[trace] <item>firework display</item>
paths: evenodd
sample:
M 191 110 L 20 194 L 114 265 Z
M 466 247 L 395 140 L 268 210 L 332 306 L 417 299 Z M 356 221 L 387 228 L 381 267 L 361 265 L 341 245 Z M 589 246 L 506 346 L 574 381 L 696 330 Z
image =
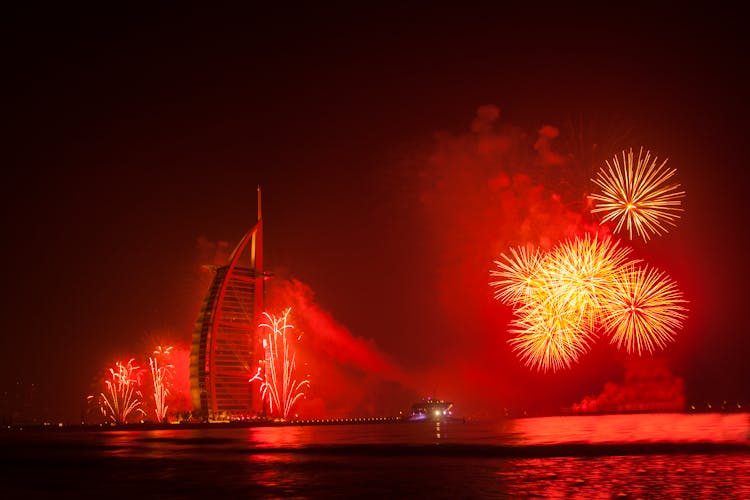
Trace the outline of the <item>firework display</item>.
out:
M 130 416 L 138 413 L 143 414 L 142 406 L 142 394 L 138 388 L 140 384 L 137 374 L 140 367 L 134 364 L 135 359 L 131 359 L 125 364 L 117 362 L 114 368 L 109 368 L 110 378 L 105 380 L 106 390 L 100 394 L 100 408 L 103 415 L 109 420 L 117 424 L 126 423 Z
M 611 343 L 631 354 L 652 353 L 673 341 L 687 316 L 687 303 L 675 283 L 666 274 L 631 257 L 632 250 L 610 236 L 602 237 L 586 235 L 563 240 L 547 252 L 526 247 L 510 248 L 510 255 L 503 253 L 490 274 L 495 299 L 513 308 L 515 316 L 509 327 L 511 348 L 526 366 L 545 372 L 568 368 L 587 351 L 592 341 L 601 333 L 609 336 Z M 602 224 L 614 222 L 614 234 L 626 230 L 631 240 L 634 232 L 647 242 L 651 235 L 666 233 L 665 225 L 674 225 L 679 216 L 681 200 L 685 193 L 678 190 L 680 184 L 666 184 L 674 175 L 676 170 L 664 168 L 668 160 L 659 163 L 641 148 L 636 159 L 632 149 L 607 163 L 593 182 L 601 188 L 601 193 L 589 195 L 589 199 L 596 202 L 590 212 L 604 214 Z
M 586 352 L 589 346 L 590 337 L 575 314 L 571 314 L 565 298 L 551 295 L 536 304 L 528 303 L 518 311 L 518 316 L 511 325 L 510 332 L 516 336 L 510 340 L 513 349 L 525 365 L 543 371 L 567 368 L 582 354 Z
M 611 331 L 612 341 L 620 348 L 624 347 L 628 353 L 652 352 L 658 348 L 664 348 L 666 344 L 674 339 L 676 332 L 682 325 L 687 309 L 683 306 L 685 302 L 675 283 L 662 272 L 646 267 L 638 267 L 632 264 L 622 268 L 613 280 L 611 293 L 607 295 L 605 307 L 604 326 Z
M 568 368 L 584 354 L 602 329 L 611 336 L 611 342 L 631 353 L 652 352 L 663 347 L 673 339 L 686 316 L 686 302 L 674 283 L 664 273 L 648 267 L 638 267 L 639 260 L 628 258 L 632 250 L 609 237 L 601 238 L 587 235 L 564 241 L 547 253 L 511 248 L 511 256 L 502 255 L 503 260 L 495 262 L 497 269 L 490 274 L 497 279 L 489 283 L 495 288 L 495 298 L 514 308 L 515 316 L 510 325 L 510 344 L 523 363 L 530 368 L 545 372 Z
M 170 393 L 174 366 L 168 363 L 164 364 L 164 359 L 168 357 L 173 347 L 162 348 L 162 346 L 157 346 L 153 353 L 153 357 L 149 357 L 149 364 L 151 372 L 154 392 L 155 415 L 157 422 L 161 422 L 165 420 L 167 414 L 168 406 L 166 402 L 167 397 Z M 158 364 L 161 358 L 162 364 Z
M 287 322 L 291 309 L 286 309 L 280 317 L 263 313 L 269 322 L 258 325 L 268 330 L 267 336 L 263 340 L 263 345 L 265 356 L 262 366 L 250 381 L 261 380 L 261 398 L 265 401 L 272 416 L 287 419 L 295 403 L 304 396 L 303 388 L 310 385 L 308 380 L 302 380 L 298 382 L 295 378 L 296 362 L 296 354 L 292 348 L 292 343 L 287 335 L 287 330 L 295 328 Z
M 631 249 L 619 246 L 619 242 L 609 238 L 600 239 L 587 234 L 583 237 L 565 241 L 559 245 L 544 259 L 542 269 L 543 283 L 548 295 L 565 304 L 568 311 L 572 312 L 580 322 L 587 322 L 590 327 L 597 319 L 602 298 L 608 293 L 612 276 L 625 261 Z
M 679 184 L 666 184 L 673 176 L 676 170 L 664 168 L 668 160 L 658 163 L 656 156 L 652 159 L 649 150 L 644 154 L 641 147 L 636 161 L 632 148 L 627 153 L 623 151 L 621 160 L 616 156 L 599 171 L 597 178 L 591 180 L 601 189 L 600 193 L 589 195 L 596 202 L 592 213 L 601 212 L 604 216 L 601 223 L 612 221 L 616 224 L 613 232 L 618 233 L 625 228 L 632 241 L 634 230 L 646 242 L 652 234 L 660 235 L 667 232 L 665 225 L 674 225 L 681 211 L 681 198 L 685 195 L 684 191 L 678 191 Z

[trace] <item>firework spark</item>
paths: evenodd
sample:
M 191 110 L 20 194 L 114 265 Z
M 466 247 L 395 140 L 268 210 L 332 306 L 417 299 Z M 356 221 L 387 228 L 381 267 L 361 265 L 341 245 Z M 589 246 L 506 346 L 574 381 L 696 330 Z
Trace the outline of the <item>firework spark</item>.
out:
M 512 323 L 509 332 L 515 336 L 509 342 L 523 363 L 530 368 L 540 371 L 556 370 L 568 367 L 588 350 L 590 337 L 575 314 L 571 314 L 566 299 L 553 295 L 538 305 L 526 305 L 517 311 L 518 316 Z
M 511 249 L 512 258 L 503 254 L 504 261 L 494 261 L 499 268 L 490 275 L 501 279 L 489 283 L 496 288 L 495 298 L 514 308 L 515 317 L 509 328 L 512 338 L 508 341 L 523 363 L 530 368 L 544 371 L 568 368 L 587 350 L 599 331 L 603 329 L 612 335 L 612 342 L 632 353 L 651 352 L 673 340 L 685 317 L 684 300 L 673 282 L 665 275 L 652 269 L 635 267 L 641 261 L 628 258 L 632 250 L 609 237 L 585 236 L 564 241 L 547 253 Z
M 541 253 L 537 250 L 530 250 L 524 247 L 510 249 L 511 257 L 505 254 L 501 254 L 502 260 L 494 261 L 498 270 L 491 270 L 490 275 L 499 279 L 489 282 L 496 290 L 494 297 L 507 305 L 518 305 L 527 302 L 541 284 L 538 274 L 540 269 Z
M 309 380 L 303 380 L 299 382 L 294 378 L 296 366 L 296 354 L 291 351 L 291 344 L 287 336 L 287 330 L 295 328 L 287 322 L 291 309 L 286 309 L 279 318 L 264 312 L 264 316 L 268 319 L 268 323 L 264 323 L 260 326 L 268 329 L 267 337 L 263 339 L 263 344 L 265 355 L 263 366 L 250 381 L 261 380 L 261 398 L 267 402 L 271 415 L 287 419 L 294 404 L 305 394 L 302 390 L 305 386 L 309 387 Z
M 173 372 L 174 366 L 170 363 L 159 365 L 159 360 L 168 357 L 173 348 L 172 346 L 164 348 L 157 346 L 153 353 L 153 357 L 149 357 L 149 363 L 152 377 L 154 392 L 155 413 L 157 422 L 165 421 L 168 408 L 166 403 L 166 399 L 169 394 L 173 376 Z
M 589 329 L 593 329 L 598 317 L 601 301 L 609 293 L 614 274 L 626 262 L 631 249 L 627 247 L 620 247 L 619 242 L 609 238 L 600 239 L 587 234 L 582 238 L 575 238 L 564 242 L 557 246 L 542 262 L 541 271 L 545 288 L 549 291 L 548 295 L 567 305 L 567 310 L 577 315 L 579 321 L 586 322 Z
M 609 238 L 601 239 L 587 235 L 583 237 L 565 241 L 550 252 L 544 254 L 510 250 L 514 259 L 504 256 L 507 262 L 496 262 L 500 270 L 492 274 L 502 279 L 490 284 L 499 288 L 495 298 L 515 307 L 516 318 L 511 325 L 510 332 L 513 336 L 510 343 L 525 365 L 540 371 L 556 370 L 568 367 L 588 350 L 590 343 L 595 336 L 603 298 L 608 293 L 613 274 L 627 259 L 630 249 Z
M 109 368 L 110 380 L 105 380 L 106 390 L 100 394 L 100 408 L 104 416 L 115 423 L 119 424 L 126 423 L 129 416 L 135 413 L 144 413 L 141 408 L 142 400 L 142 395 L 139 389 L 140 382 L 135 375 L 140 367 L 134 365 L 134 359 L 130 359 L 126 365 L 116 361 L 115 368 Z
M 667 159 L 657 165 L 657 157 L 652 160 L 649 150 L 644 155 L 641 147 L 634 167 L 634 155 L 632 148 L 627 152 L 622 151 L 622 165 L 617 155 L 599 171 L 597 178 L 591 180 L 601 188 L 601 194 L 593 194 L 589 197 L 597 202 L 591 213 L 603 212 L 604 216 L 602 222 L 616 222 L 614 232 L 618 233 L 624 228 L 628 230 L 629 239 L 633 239 L 633 229 L 646 242 L 652 234 L 660 235 L 667 232 L 665 225 L 675 226 L 675 222 L 679 217 L 681 198 L 685 195 L 684 191 L 678 191 L 679 184 L 664 184 L 675 174 L 675 169 L 665 169 Z
M 631 265 L 627 265 L 618 273 L 612 287 L 613 291 L 609 294 L 605 309 L 604 326 L 612 335 L 611 343 L 616 343 L 618 348 L 624 347 L 628 353 L 636 352 L 640 355 L 644 350 L 650 353 L 658 349 L 663 349 L 667 343 L 673 341 L 677 330 L 681 328 L 687 312 L 686 303 L 674 282 L 662 272 L 646 267 L 642 268 Z

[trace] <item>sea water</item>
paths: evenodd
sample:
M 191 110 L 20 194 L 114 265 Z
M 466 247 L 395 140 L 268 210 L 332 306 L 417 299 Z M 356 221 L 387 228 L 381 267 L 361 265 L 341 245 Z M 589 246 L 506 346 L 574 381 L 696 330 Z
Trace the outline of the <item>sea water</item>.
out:
M 747 413 L 724 414 L 647 414 L 545 417 L 476 422 L 472 421 L 330 425 L 299 425 L 239 428 L 219 425 L 201 428 L 134 429 L 21 431 L 16 429 L 0 432 L 0 498 L 373 498 L 729 498 L 750 499 L 750 420 Z

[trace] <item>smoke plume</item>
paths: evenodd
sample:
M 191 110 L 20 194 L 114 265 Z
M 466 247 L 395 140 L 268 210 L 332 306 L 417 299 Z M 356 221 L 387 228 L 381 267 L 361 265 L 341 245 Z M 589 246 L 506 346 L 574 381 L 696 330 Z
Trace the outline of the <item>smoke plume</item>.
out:
M 626 372 L 623 384 L 608 382 L 599 394 L 585 397 L 579 402 L 572 406 L 572 411 L 579 413 L 592 413 L 646 411 L 679 412 L 684 411 L 686 407 L 686 400 L 683 379 L 672 374 L 664 361 L 652 358 L 630 359 L 626 364 Z
M 299 414 L 306 417 L 331 417 L 395 415 L 413 400 L 414 394 L 409 376 L 370 340 L 355 336 L 315 302 L 313 292 L 310 287 L 295 279 L 271 279 L 267 284 L 266 310 L 277 315 L 287 308 L 291 308 L 290 321 L 299 340 L 297 347 L 297 379 L 306 378 L 310 381 L 310 388 L 306 391 L 306 398 L 300 403 Z

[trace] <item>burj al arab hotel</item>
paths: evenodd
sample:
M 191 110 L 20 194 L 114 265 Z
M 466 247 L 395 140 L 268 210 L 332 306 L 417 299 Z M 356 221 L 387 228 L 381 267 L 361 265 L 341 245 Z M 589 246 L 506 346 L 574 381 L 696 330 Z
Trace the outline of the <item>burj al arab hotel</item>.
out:
M 256 373 L 259 359 L 263 357 L 258 326 L 263 311 L 264 283 L 262 244 L 263 238 L 263 223 L 261 209 L 261 194 L 259 186 L 257 222 L 242 238 L 232 252 L 226 264 L 214 267 L 214 275 L 200 311 L 192 338 L 190 358 L 190 386 L 194 410 L 201 419 L 207 421 L 218 421 L 251 417 L 260 413 L 263 405 L 256 391 L 254 396 L 249 379 Z

